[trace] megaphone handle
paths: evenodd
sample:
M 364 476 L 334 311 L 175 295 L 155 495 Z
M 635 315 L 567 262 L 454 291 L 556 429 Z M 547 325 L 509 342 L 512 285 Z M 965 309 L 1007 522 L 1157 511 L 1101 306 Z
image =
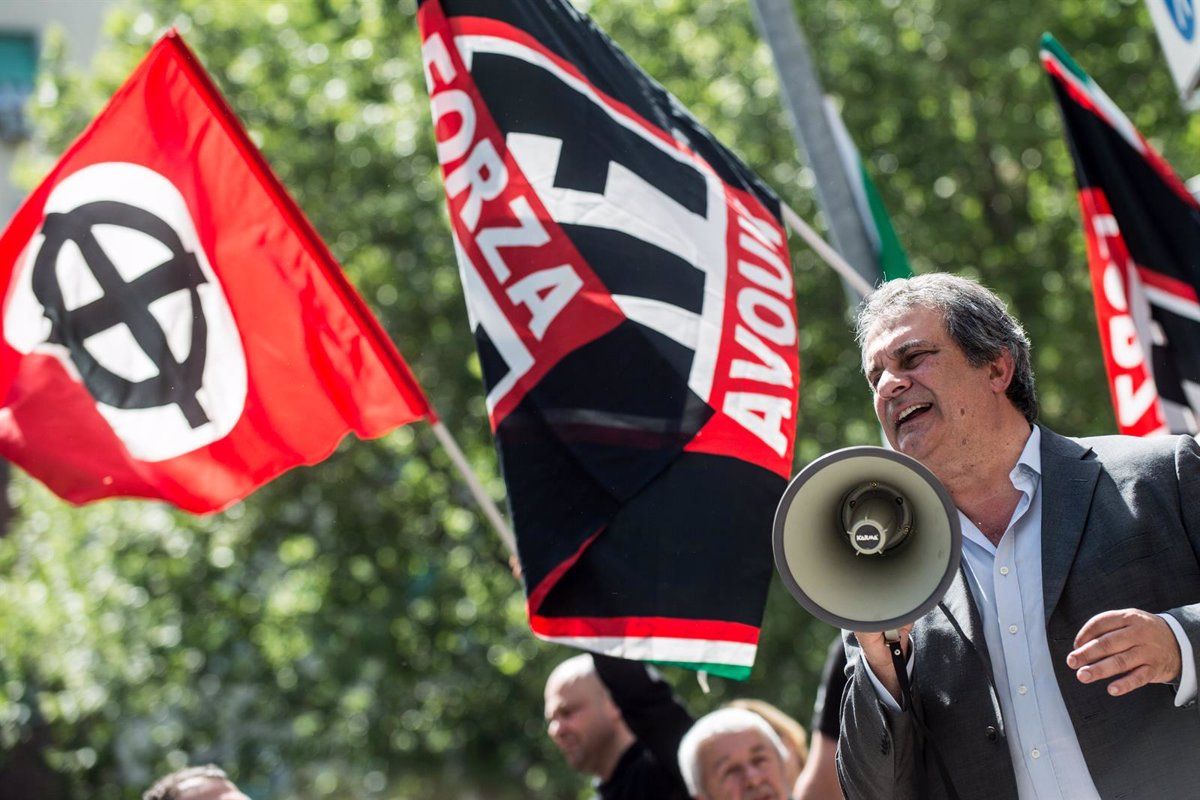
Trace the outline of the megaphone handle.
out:
M 892 629 L 884 632 L 885 640 L 888 646 L 894 668 L 900 688 L 900 694 L 899 703 L 902 711 L 907 710 L 911 702 L 911 689 L 900 638 L 899 630 Z
M 929 747 L 950 800 L 960 800 L 939 749 L 933 739 L 929 730 L 923 721 L 917 714 L 912 703 L 911 687 L 898 629 L 884 631 L 884 637 L 889 649 L 900 689 L 899 703 L 902 711 L 908 711 L 924 733 L 925 741 Z

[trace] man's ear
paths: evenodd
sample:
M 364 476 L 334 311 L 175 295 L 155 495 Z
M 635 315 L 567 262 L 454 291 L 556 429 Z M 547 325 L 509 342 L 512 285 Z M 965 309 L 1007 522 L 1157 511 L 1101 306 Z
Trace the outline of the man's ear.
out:
M 1015 363 L 1012 355 L 1008 349 L 1003 349 L 998 356 L 987 364 L 989 383 L 994 393 L 1004 395 L 1012 381 L 1015 371 Z

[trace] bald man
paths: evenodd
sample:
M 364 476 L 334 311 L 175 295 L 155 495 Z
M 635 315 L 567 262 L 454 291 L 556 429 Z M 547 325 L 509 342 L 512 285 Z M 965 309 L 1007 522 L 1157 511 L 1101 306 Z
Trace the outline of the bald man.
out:
M 642 664 L 598 655 L 582 654 L 563 662 L 551 673 L 545 688 L 545 716 L 550 737 L 574 770 L 593 777 L 600 800 L 682 800 L 688 796 L 676 759 L 677 746 L 693 721 L 662 678 Z

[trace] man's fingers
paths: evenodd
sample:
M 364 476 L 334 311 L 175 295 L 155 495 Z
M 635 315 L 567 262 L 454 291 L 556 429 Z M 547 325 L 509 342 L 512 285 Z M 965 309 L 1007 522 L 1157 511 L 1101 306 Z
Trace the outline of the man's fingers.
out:
M 1116 677 L 1107 689 L 1112 696 L 1123 695 L 1149 683 L 1165 683 L 1175 679 L 1180 673 L 1179 646 L 1169 625 L 1159 617 L 1136 609 L 1124 609 L 1098 614 L 1086 623 L 1075 638 L 1075 649 L 1067 657 L 1067 665 L 1076 671 L 1077 679 L 1086 684 Z
M 1117 653 L 1081 667 L 1076 673 L 1079 680 L 1084 683 L 1089 683 L 1111 677 L 1133 672 L 1145 666 L 1144 659 L 1140 657 L 1138 649 L 1134 648 Z
M 1108 693 L 1113 696 L 1120 696 L 1146 685 L 1152 682 L 1153 670 L 1147 665 L 1143 665 L 1109 684 Z
M 1069 654 L 1067 661 L 1069 667 L 1077 669 L 1099 661 L 1105 658 L 1125 651 L 1135 644 L 1128 628 L 1119 628 L 1084 643 Z
M 1126 626 L 1129 620 L 1127 610 L 1115 610 L 1100 613 L 1088 620 L 1080 630 L 1074 640 L 1074 647 L 1078 648 L 1084 643 L 1110 632 Z

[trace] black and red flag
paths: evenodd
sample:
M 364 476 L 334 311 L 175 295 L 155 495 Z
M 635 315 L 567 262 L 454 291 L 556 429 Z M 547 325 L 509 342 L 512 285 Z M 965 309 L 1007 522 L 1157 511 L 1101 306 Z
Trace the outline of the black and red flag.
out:
M 624 657 L 684 664 L 726 675 L 746 676 L 753 662 L 771 570 L 770 522 L 791 467 L 799 378 L 793 284 L 778 200 L 751 172 L 587 18 L 563 0 L 424 0 L 419 7 L 423 59 L 463 285 L 477 344 L 526 582 L 531 628 L 542 638 Z
M 1162 156 L 1153 149 L 1125 115 L 1052 36 L 1043 36 L 1041 59 L 1052 80 L 1076 170 L 1098 324 L 1119 430 L 1125 434 L 1196 433 L 1200 404 L 1200 206 Z
M 0 239 L 0 290 L 3 298 L 0 346 L 0 452 L 68 500 L 79 502 L 114 496 L 158 497 L 195 513 L 225 507 L 292 466 L 320 461 L 351 431 L 369 438 L 430 414 L 428 404 L 405 364 L 308 221 L 273 174 L 193 55 L 173 31 L 160 41 L 20 208 Z

